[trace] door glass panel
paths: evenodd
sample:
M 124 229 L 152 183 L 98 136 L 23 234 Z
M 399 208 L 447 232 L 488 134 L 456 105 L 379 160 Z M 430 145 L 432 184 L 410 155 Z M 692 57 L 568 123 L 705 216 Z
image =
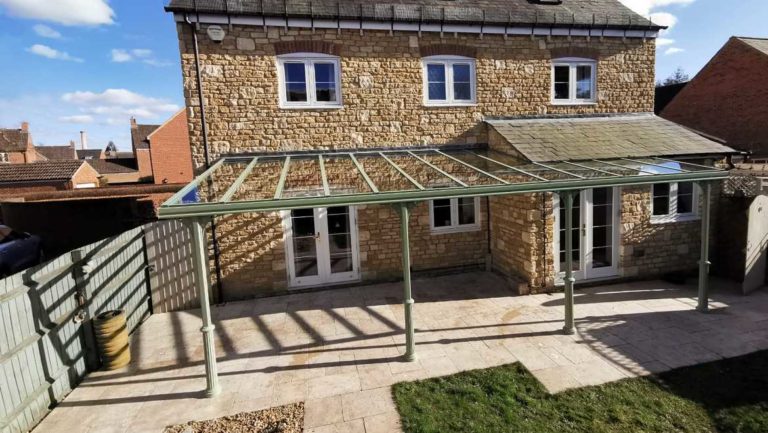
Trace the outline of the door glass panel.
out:
M 291 211 L 291 217 L 293 232 L 293 242 L 295 277 L 301 277 L 314 276 L 318 275 L 316 231 L 314 213 L 313 209 L 300 209 Z
M 571 234 L 573 242 L 573 249 L 572 253 L 573 265 L 572 270 L 577 271 L 580 269 L 581 223 L 581 210 L 580 203 L 581 193 L 574 194 L 574 202 L 572 211 L 573 227 Z M 566 211 L 564 202 L 561 199 L 559 213 L 559 229 L 558 234 L 559 238 L 559 252 L 560 270 L 564 272 L 566 270 L 565 239 L 565 219 Z
M 592 269 L 601 268 L 613 266 L 612 256 L 613 234 L 613 202 L 612 197 L 613 193 L 611 188 L 599 188 L 593 190 L 592 208 L 593 212 L 592 243 Z
M 331 274 L 347 272 L 353 271 L 352 247 L 349 207 L 332 207 L 327 209 L 329 244 L 330 268 Z

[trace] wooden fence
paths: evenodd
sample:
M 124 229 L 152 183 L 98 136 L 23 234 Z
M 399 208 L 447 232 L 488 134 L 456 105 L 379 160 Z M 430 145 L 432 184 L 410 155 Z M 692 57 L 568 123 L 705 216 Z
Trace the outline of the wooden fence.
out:
M 46 263 L 11 276 L 0 281 L 0 433 L 27 432 L 56 404 L 63 399 L 89 372 L 100 367 L 90 319 L 105 311 L 119 309 L 126 310 L 129 331 L 133 332 L 152 312 L 153 303 L 163 311 L 194 307 L 198 304 L 192 290 L 194 283 L 190 278 L 189 234 L 179 221 L 153 223 L 72 251 Z

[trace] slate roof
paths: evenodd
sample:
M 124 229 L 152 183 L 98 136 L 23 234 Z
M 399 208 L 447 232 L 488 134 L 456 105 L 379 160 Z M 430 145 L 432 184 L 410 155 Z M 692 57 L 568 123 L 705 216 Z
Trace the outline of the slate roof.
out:
M 768 39 L 758 38 L 738 37 L 736 38 L 749 45 L 767 55 L 768 55 Z
M 100 174 L 128 173 L 134 173 L 137 171 L 130 167 L 109 160 L 97 159 L 93 159 L 85 161 L 89 164 Z
M 487 120 L 486 122 L 523 156 L 534 162 L 573 160 L 605 159 L 627 157 L 668 156 L 735 153 L 733 149 L 706 138 L 684 127 L 654 115 L 644 113 L 640 114 L 609 116 L 574 117 L 559 117 L 501 120 Z
M 160 127 L 161 125 L 138 124 L 136 129 L 132 128 L 131 133 L 132 142 L 135 149 L 149 149 L 150 145 L 149 141 L 147 138 L 150 134 Z
M 220 14 L 300 18 L 341 19 L 433 23 L 519 25 L 557 25 L 567 27 L 589 27 L 657 30 L 665 27 L 653 24 L 646 18 L 632 11 L 616 0 L 452 0 L 397 0 L 389 2 L 382 1 L 342 0 L 171 0 L 165 11 L 172 12 L 194 12 Z
M 56 160 L 52 161 L 42 161 L 24 164 L 0 164 L 0 183 L 23 182 L 53 180 L 69 180 L 85 162 L 77 160 Z
M 77 160 L 75 150 L 72 146 L 68 145 L 64 145 L 60 146 L 35 146 L 35 150 L 49 160 Z
M 28 142 L 30 136 L 28 131 L 24 131 L 20 129 L 0 129 L 0 152 L 22 152 L 26 150 Z

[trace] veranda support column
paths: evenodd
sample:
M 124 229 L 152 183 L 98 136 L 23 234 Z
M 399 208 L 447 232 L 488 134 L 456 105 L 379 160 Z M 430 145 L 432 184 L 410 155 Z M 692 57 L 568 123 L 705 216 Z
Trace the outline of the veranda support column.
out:
M 708 312 L 709 268 L 711 264 L 709 260 L 710 220 L 711 196 L 711 190 L 712 186 L 711 182 L 701 182 L 699 184 L 702 190 L 701 227 L 701 253 L 699 262 L 698 303 L 697 309 L 702 312 Z
M 414 336 L 414 330 L 412 312 L 414 301 L 412 298 L 411 283 L 410 257 L 409 238 L 409 204 L 405 203 L 399 205 L 401 228 L 402 256 L 402 266 L 404 290 L 404 304 L 406 348 L 405 361 L 414 361 L 416 358 Z
M 575 279 L 573 276 L 573 240 L 572 236 L 573 226 L 573 211 L 574 193 L 571 191 L 560 192 L 561 203 L 565 203 L 565 267 L 564 290 L 565 322 L 563 330 L 566 335 L 574 334 L 575 330 L 574 313 L 574 285 Z
M 212 397 L 220 393 L 221 389 L 218 380 L 216 358 L 214 343 L 214 333 L 215 325 L 212 324 L 209 301 L 208 255 L 204 227 L 204 221 L 200 219 L 190 219 L 189 224 L 192 234 L 193 243 L 192 247 L 196 281 L 198 285 L 198 294 L 200 299 L 202 324 L 201 331 L 203 335 L 204 352 L 207 384 L 205 393 L 206 397 Z

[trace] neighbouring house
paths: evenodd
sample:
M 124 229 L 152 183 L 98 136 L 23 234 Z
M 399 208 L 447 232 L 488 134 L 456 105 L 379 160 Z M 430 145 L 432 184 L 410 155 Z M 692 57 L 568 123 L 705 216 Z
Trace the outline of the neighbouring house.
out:
M 570 260 L 577 281 L 648 277 L 696 269 L 701 253 L 701 199 L 708 196 L 695 181 L 653 181 L 657 179 L 691 179 L 734 150 L 653 114 L 657 25 L 625 8 L 618 0 L 595 0 L 586 3 L 510 0 L 466 1 L 414 0 L 395 3 L 287 0 L 277 7 L 271 2 L 242 0 L 224 3 L 172 0 L 166 9 L 176 15 L 192 155 L 197 172 L 213 168 L 160 210 L 170 217 L 215 216 L 220 278 L 225 300 L 257 296 L 301 288 L 397 279 L 403 275 L 399 216 L 409 214 L 386 203 L 410 202 L 410 268 L 415 272 L 440 272 L 474 268 L 491 269 L 509 277 L 521 293 L 544 291 L 563 283 Z M 208 146 L 202 140 L 193 31 L 199 44 L 199 63 L 207 118 Z M 516 195 L 502 195 L 515 182 L 552 182 Z M 584 183 L 577 194 L 552 194 L 567 180 Z M 573 245 L 566 245 L 567 209 L 571 209 Z M 604 186 L 589 188 L 598 177 Z
M 139 173 L 134 167 L 133 160 L 125 159 L 86 159 L 84 161 L 97 171 L 104 181 L 106 185 L 116 185 L 123 184 L 140 183 L 142 178 Z
M 689 82 L 684 82 L 682 83 L 678 83 L 666 85 L 660 85 L 656 87 L 655 93 L 654 114 L 660 115 L 661 113 L 666 107 Z
M 88 160 L 105 159 L 106 155 L 104 149 L 76 149 L 76 153 L 77 159 Z
M 47 159 L 36 150 L 33 143 L 32 136 L 29 130 L 29 122 L 23 122 L 20 128 L 6 128 L 0 129 L 0 163 L 10 163 L 15 164 L 32 162 Z
M 99 186 L 99 173 L 85 161 L 73 160 L 52 160 L 13 164 L 0 164 L 0 196 L 4 197 L 21 195 L 25 193 L 75 189 L 84 188 L 94 188 Z
M 47 160 L 71 160 L 78 159 L 74 142 L 71 140 L 69 145 L 55 145 L 35 146 L 35 150 Z
M 131 127 L 132 143 L 140 173 L 144 177 L 152 178 L 155 184 L 178 183 L 186 183 L 193 179 L 193 171 L 186 110 L 182 109 L 161 125 L 138 124 L 135 119 L 131 118 Z
M 732 37 L 728 41 L 699 73 L 692 79 L 662 111 L 661 116 L 675 122 L 725 140 L 731 148 L 750 153 L 752 159 L 764 159 L 768 157 L 768 39 L 741 37 Z

